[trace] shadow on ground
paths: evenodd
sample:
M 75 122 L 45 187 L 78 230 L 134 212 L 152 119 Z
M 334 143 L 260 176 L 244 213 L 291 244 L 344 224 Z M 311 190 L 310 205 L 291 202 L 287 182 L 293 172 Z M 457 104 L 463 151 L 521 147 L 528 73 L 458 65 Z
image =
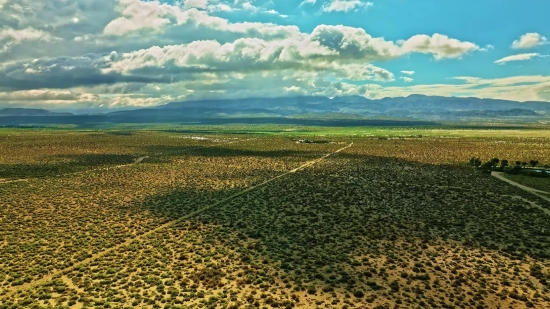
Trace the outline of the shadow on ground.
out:
M 129 164 L 133 163 L 136 157 L 131 155 L 113 154 L 79 154 L 77 155 L 69 155 L 57 156 L 49 158 L 49 162 L 25 164 L 0 164 L 0 178 L 16 179 L 21 178 L 33 178 L 59 176 L 80 171 L 87 169 L 115 165 Z
M 547 261 L 550 257 L 550 246 L 547 240 L 550 235 L 550 223 L 538 208 L 530 207 L 528 203 L 512 199 L 512 195 L 523 196 L 550 208 L 550 204 L 508 185 L 464 167 L 441 166 L 413 163 L 397 159 L 342 154 L 313 167 L 288 176 L 203 212 L 186 223 L 218 226 L 214 234 L 203 234 L 203 238 L 217 238 L 221 245 L 238 251 L 242 264 L 273 264 L 299 284 L 307 282 L 330 288 L 345 286 L 349 289 L 383 271 L 370 260 L 374 257 L 392 263 L 413 261 L 429 247 L 433 249 L 438 246 L 471 248 L 494 253 L 513 259 L 522 259 L 526 256 Z M 369 270 L 357 272 L 355 266 L 372 266 Z M 419 280 L 424 280 L 421 273 L 417 273 Z

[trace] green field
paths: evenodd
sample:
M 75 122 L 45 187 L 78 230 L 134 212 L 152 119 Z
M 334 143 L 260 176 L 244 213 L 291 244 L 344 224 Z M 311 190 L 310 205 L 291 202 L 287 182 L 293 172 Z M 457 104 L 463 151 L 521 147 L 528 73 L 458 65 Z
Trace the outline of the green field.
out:
M 248 124 L 216 125 L 195 125 L 159 124 L 106 124 L 97 126 L 93 129 L 79 129 L 75 126 L 50 126 L 41 128 L 19 129 L 15 128 L 5 129 L 0 129 L 0 134 L 10 134 L 14 132 L 43 131 L 64 131 L 93 132 L 98 131 L 121 132 L 154 131 L 196 134 L 246 134 L 269 135 L 298 136 L 356 136 L 367 137 L 371 136 L 380 137 L 416 137 L 420 135 L 430 137 L 450 138 L 455 137 L 507 137 L 540 138 L 550 136 L 550 126 L 509 126 L 505 125 L 485 126 L 464 126 L 453 125 L 430 127 L 335 127 L 280 125 L 252 125 Z

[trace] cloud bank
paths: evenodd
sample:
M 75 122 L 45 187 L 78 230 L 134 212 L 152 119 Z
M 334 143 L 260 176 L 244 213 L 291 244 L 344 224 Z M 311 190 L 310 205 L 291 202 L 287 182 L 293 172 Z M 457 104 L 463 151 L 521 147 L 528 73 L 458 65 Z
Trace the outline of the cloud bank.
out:
M 100 107 L 151 106 L 175 101 L 220 98 L 268 97 L 302 95 L 359 95 L 372 98 L 416 93 L 446 95 L 464 92 L 468 89 L 480 95 L 520 97 L 511 91 L 478 91 L 454 85 L 419 85 L 419 77 L 406 88 L 402 85 L 413 81 L 414 70 L 388 69 L 394 61 L 407 61 L 411 58 L 437 63 L 464 61 L 488 50 L 476 42 L 447 35 L 439 31 L 431 33 L 415 33 L 392 39 L 373 34 L 366 29 L 336 24 L 319 24 L 304 31 L 268 0 L 188 0 L 172 2 L 135 0 L 74 0 L 69 2 L 62 0 L 0 0 L 0 106 L 24 103 L 37 106 Z M 337 14 L 369 14 L 378 4 L 362 0 L 332 0 L 324 1 L 306 0 L 295 4 L 296 9 L 319 6 L 323 16 Z M 543 45 L 547 39 L 536 33 L 528 33 L 513 43 L 514 48 L 531 48 Z M 538 53 L 513 55 L 496 61 L 498 64 L 541 57 Z M 524 97 L 546 98 L 545 91 L 526 91 Z M 526 90 L 515 85 L 506 85 L 507 89 Z M 501 86 L 483 83 L 487 90 Z

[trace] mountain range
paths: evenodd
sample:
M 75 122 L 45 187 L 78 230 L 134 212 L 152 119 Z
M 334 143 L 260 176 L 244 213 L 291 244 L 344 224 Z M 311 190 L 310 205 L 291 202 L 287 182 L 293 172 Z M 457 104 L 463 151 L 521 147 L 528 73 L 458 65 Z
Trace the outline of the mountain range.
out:
M 16 125 L 24 123 L 99 123 L 103 122 L 120 123 L 233 123 L 239 122 L 252 123 L 303 123 L 334 122 L 350 124 L 356 124 L 367 121 L 382 120 L 396 120 L 414 123 L 425 123 L 447 121 L 497 120 L 519 122 L 538 122 L 550 119 L 550 102 L 521 102 L 490 99 L 411 95 L 407 97 L 386 98 L 373 100 L 358 96 L 348 96 L 331 98 L 318 96 L 274 98 L 257 98 L 226 100 L 212 100 L 176 102 L 149 108 L 126 110 L 96 114 L 82 114 L 58 113 L 40 109 L 8 108 L 0 109 L 0 125 Z

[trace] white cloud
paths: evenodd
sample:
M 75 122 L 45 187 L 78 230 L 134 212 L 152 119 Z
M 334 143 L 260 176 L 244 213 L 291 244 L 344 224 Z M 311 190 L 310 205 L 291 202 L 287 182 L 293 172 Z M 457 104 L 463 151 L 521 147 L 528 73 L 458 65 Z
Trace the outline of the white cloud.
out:
M 303 7 L 302 6 L 307 4 L 310 5 L 314 5 L 316 4 L 316 0 L 304 0 L 300 3 L 299 7 Z
M 410 76 L 415 74 L 415 71 L 401 71 L 401 73 L 405 74 Z
M 3 45 L 0 49 L 0 55 L 10 50 L 14 47 L 20 45 L 24 43 L 37 42 L 37 41 L 44 42 L 51 42 L 59 40 L 46 32 L 29 27 L 24 29 L 19 30 L 7 28 L 0 29 L 0 46 Z
M 381 63 L 413 53 L 428 54 L 436 59 L 459 58 L 469 53 L 483 49 L 471 42 L 457 40 L 441 34 L 427 35 L 422 34 L 400 41 L 393 41 L 371 35 L 363 29 L 338 25 L 319 25 L 309 33 L 301 32 L 298 27 L 261 22 L 233 22 L 215 15 L 224 10 L 223 16 L 243 17 L 259 14 L 281 15 L 270 6 L 269 1 L 233 0 L 189 0 L 176 2 L 132 0 L 73 0 L 69 6 L 65 0 L 36 1 L 32 0 L 18 0 L 16 5 L 6 5 L 0 16 L 0 22 L 13 28 L 0 28 L 0 43 L 11 41 L 9 51 L 0 54 L 0 98 L 4 102 L 46 102 L 50 104 L 75 104 L 79 106 L 145 106 L 161 104 L 176 100 L 212 98 L 273 97 L 288 95 L 365 95 L 373 98 L 387 93 L 381 86 L 369 83 L 395 81 L 397 77 L 391 72 L 372 63 Z M 334 11 L 345 12 L 368 7 L 370 2 L 353 0 L 335 0 L 324 7 Z M 302 4 L 320 4 L 312 0 L 305 0 Z M 368 83 L 357 87 L 356 83 Z
M 49 41 L 53 41 L 55 38 L 48 33 L 28 27 L 24 29 L 19 30 L 7 28 L 0 29 L 0 42 L 3 42 L 4 46 L 0 51 L 8 49 L 15 45 L 20 44 L 25 41 L 42 41 L 46 42 Z
M 537 53 L 525 53 L 523 54 L 519 54 L 505 57 L 494 62 L 494 63 L 502 65 L 513 61 L 524 61 L 529 60 L 533 58 L 540 57 L 546 57 L 545 55 L 541 55 Z
M 512 48 L 517 49 L 525 49 L 535 47 L 546 43 L 547 39 L 547 38 L 537 33 L 526 33 L 512 43 Z
M 477 50 L 481 50 L 479 46 L 473 43 L 450 38 L 448 36 L 437 33 L 431 36 L 425 35 L 416 35 L 404 42 L 402 42 L 404 50 L 408 52 L 416 52 L 433 54 L 436 60 L 440 60 L 446 58 L 459 58 L 466 54 Z
M 39 40 L 46 39 L 50 38 L 49 34 L 42 31 L 31 28 L 21 29 L 23 30 L 17 30 L 9 28 L 4 28 L 0 30 L 0 40 L 9 39 L 14 41 L 19 42 L 27 40 Z
M 208 0 L 184 0 L 184 6 L 189 8 L 193 8 L 206 9 L 208 6 Z
M 25 91 L 0 92 L 0 101 L 91 101 L 99 99 L 96 95 L 88 93 L 77 93 L 72 91 L 64 90 L 27 90 Z
M 409 77 L 400 77 L 400 79 L 401 79 L 405 82 L 407 83 L 410 82 L 414 81 L 414 79 Z
M 119 0 L 119 9 L 122 16 L 110 22 L 104 29 L 104 33 L 108 35 L 122 35 L 144 29 L 157 29 L 169 24 L 175 20 L 180 21 L 186 18 L 188 16 L 183 16 L 184 12 L 178 7 L 167 4 L 162 4 L 156 1 L 146 2 L 138 0 Z
M 184 9 L 164 3 L 154 2 L 145 2 L 138 0 L 120 0 L 120 8 L 122 16 L 117 18 L 106 25 L 103 33 L 107 35 L 118 36 L 123 36 L 135 33 L 151 31 L 156 32 L 173 28 L 175 32 L 178 27 L 189 26 L 193 28 L 192 32 L 197 32 L 198 28 L 204 28 L 204 30 L 216 31 L 222 33 L 234 33 L 242 36 L 273 37 L 286 37 L 300 33 L 298 27 L 294 26 L 283 26 L 267 23 L 251 22 L 231 23 L 226 19 L 210 15 L 208 12 L 196 8 Z M 242 9 L 255 11 L 259 9 L 248 2 L 240 3 Z M 217 9 L 228 11 L 233 9 L 223 4 L 218 4 L 214 7 Z M 267 14 L 276 14 L 276 12 L 271 10 Z
M 322 25 L 315 28 L 310 35 L 301 34 L 281 40 L 268 41 L 255 38 L 243 38 L 230 43 L 221 44 L 215 41 L 196 41 L 189 44 L 173 45 L 162 47 L 153 47 L 124 54 L 111 63 L 109 70 L 120 73 L 138 72 L 145 70 L 159 74 L 166 73 L 189 74 L 195 72 L 237 72 L 268 71 L 289 69 L 317 71 L 321 70 L 332 71 L 347 70 L 360 60 L 367 64 L 372 61 L 390 60 L 412 52 L 431 53 L 439 60 L 446 57 L 454 58 L 473 49 L 474 44 L 462 42 L 442 36 L 426 37 L 428 41 L 427 45 L 416 44 L 416 37 L 399 44 L 379 38 L 374 38 L 361 29 L 339 26 L 330 26 Z M 435 37 L 436 43 L 429 43 Z
M 348 12 L 352 10 L 356 10 L 360 8 L 365 8 L 373 6 L 373 3 L 362 0 L 331 0 L 330 2 L 324 5 L 322 10 L 326 12 Z M 316 1 L 311 2 L 314 4 Z

